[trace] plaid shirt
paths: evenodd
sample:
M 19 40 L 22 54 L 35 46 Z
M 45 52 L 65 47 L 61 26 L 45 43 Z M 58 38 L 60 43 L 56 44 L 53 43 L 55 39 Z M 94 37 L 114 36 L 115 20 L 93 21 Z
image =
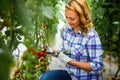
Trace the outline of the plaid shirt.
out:
M 62 39 L 63 37 L 62 46 L 62 50 L 68 50 L 69 52 L 69 57 L 73 59 L 74 60 L 81 62 L 90 62 L 91 68 L 92 66 L 92 70 L 91 72 L 87 72 L 79 68 L 73 66 L 67 65 L 66 69 L 71 76 L 72 78 L 72 80 L 102 80 L 102 68 L 103 66 L 102 55 L 104 51 L 102 47 L 101 42 L 97 33 L 94 29 L 92 29 L 87 32 L 87 36 L 83 36 L 80 30 L 76 35 L 73 30 L 73 28 L 72 30 L 68 24 L 63 31 L 63 34 Z

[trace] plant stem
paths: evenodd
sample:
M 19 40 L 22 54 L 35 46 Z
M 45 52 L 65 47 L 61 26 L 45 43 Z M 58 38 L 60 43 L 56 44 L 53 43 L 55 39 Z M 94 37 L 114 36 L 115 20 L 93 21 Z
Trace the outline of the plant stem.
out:
M 115 74 L 114 79 L 116 79 L 118 74 L 120 70 L 120 66 L 119 65 L 118 69 Z

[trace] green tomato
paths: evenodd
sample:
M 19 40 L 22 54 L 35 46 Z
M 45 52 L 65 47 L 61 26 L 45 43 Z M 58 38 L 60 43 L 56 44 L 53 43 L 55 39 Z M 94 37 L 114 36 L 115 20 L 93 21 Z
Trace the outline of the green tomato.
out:
M 113 49 L 117 49 L 117 45 L 113 43 L 113 45 L 112 43 L 110 47 L 113 51 Z
M 26 74 L 26 79 L 28 80 L 32 80 L 33 76 L 33 74 L 29 73 L 28 71 Z
M 24 52 L 21 58 L 23 61 L 28 59 L 29 53 L 28 52 Z
M 20 65 L 19 69 L 22 70 L 26 69 L 24 68 L 26 67 L 22 64 L 23 65 Z
M 118 42 L 119 38 L 119 36 L 117 35 L 113 35 L 112 38 L 113 43 L 114 42 Z
M 31 62 L 27 60 L 28 61 L 24 61 L 23 64 L 24 65 L 26 69 L 30 69 L 32 64 Z
M 37 59 L 38 58 L 34 55 L 31 55 L 29 58 L 29 59 L 31 62 L 35 62 Z

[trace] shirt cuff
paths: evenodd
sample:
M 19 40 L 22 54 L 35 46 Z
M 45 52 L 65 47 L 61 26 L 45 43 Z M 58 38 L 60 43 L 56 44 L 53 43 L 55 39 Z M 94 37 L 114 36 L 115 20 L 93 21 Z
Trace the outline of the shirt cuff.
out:
M 92 69 L 92 71 L 96 71 L 97 69 L 96 65 L 92 62 L 90 62 L 90 65 Z

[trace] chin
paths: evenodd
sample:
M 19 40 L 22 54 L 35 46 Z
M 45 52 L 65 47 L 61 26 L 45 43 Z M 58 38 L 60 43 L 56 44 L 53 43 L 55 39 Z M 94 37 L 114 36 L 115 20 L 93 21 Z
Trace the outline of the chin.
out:
M 73 25 L 70 25 L 70 27 L 73 27 Z
M 69 26 L 72 28 L 74 28 L 74 26 Z

